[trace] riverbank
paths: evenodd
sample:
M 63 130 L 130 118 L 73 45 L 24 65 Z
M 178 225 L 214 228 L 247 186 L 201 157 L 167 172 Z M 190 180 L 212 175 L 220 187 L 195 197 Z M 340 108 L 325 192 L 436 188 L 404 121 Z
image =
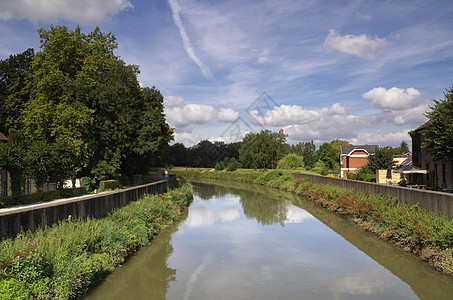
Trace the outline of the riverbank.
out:
M 243 170 L 238 170 L 234 172 L 216 171 L 209 169 L 190 169 L 178 168 L 171 171 L 187 178 L 196 177 L 236 181 L 269 186 L 294 193 L 346 218 L 364 229 L 374 233 L 381 238 L 392 243 L 413 254 L 427 262 L 438 271 L 446 274 L 453 275 L 453 220 L 443 215 L 439 215 L 420 209 L 417 205 L 411 206 L 399 205 L 397 199 L 390 199 L 384 196 L 356 193 L 350 190 L 323 184 L 312 184 L 306 179 L 291 179 L 291 171 Z
M 159 231 L 178 219 L 182 212 L 189 204 L 193 195 L 193 191 L 190 185 L 184 183 L 180 187 L 161 195 L 146 196 L 139 200 L 112 212 L 107 217 L 100 219 L 74 220 L 70 218 L 53 226 L 26 233 L 21 234 L 15 239 L 6 239 L 0 243 L 0 299 L 63 299 L 78 298 L 84 295 L 90 286 L 122 263 L 127 256 L 140 247 L 149 244 Z

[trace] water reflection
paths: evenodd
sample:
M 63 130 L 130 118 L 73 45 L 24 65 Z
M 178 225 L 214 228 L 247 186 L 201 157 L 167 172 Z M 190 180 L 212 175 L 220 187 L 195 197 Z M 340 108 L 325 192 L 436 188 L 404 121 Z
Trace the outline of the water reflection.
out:
M 345 239 L 352 240 L 361 248 L 371 247 L 370 254 L 380 261 L 379 255 L 385 255 L 390 265 L 392 256 L 401 261 L 400 252 L 378 246 L 381 242 L 375 238 L 368 243 L 369 234 L 351 229 L 351 224 L 336 216 L 329 216 L 325 210 L 310 209 L 310 213 L 303 209 L 290 204 L 291 194 L 276 193 L 272 190 L 248 190 L 195 183 L 196 194 L 187 218 L 181 223 L 162 232 L 151 246 L 139 251 L 127 264 L 106 279 L 88 298 L 93 299 L 285 299 L 418 299 L 411 287 Z M 403 265 L 398 267 L 431 279 L 425 281 L 442 292 L 434 292 L 435 297 L 429 297 L 430 288 L 421 279 L 411 284 L 422 299 L 448 299 L 452 280 L 443 282 L 444 287 L 436 283 L 439 277 L 428 276 L 414 263 L 403 259 Z M 342 235 L 338 234 L 313 216 L 319 217 Z M 413 264 L 408 269 L 405 264 Z

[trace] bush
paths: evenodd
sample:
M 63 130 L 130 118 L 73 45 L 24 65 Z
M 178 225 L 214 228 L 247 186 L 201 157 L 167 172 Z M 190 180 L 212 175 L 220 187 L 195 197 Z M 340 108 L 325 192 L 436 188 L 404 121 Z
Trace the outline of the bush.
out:
M 229 171 L 233 171 L 237 170 L 240 166 L 240 164 L 235 158 L 231 158 L 228 163 L 226 167 L 226 170 Z
M 278 161 L 277 168 L 278 169 L 295 170 L 298 168 L 303 168 L 304 164 L 303 157 L 293 153 L 290 153 Z
M 107 190 L 112 190 L 116 189 L 120 187 L 120 184 L 119 180 L 105 180 L 100 182 L 98 192 L 106 191 Z

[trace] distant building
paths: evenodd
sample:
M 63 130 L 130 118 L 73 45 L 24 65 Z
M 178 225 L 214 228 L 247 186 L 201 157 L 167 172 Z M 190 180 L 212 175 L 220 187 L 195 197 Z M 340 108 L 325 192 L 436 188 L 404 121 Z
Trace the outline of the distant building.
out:
M 5 171 L 7 170 L 0 170 L 0 196 L 6 196 L 8 192 L 8 173 Z M 0 147 L 2 143 L 6 143 L 8 139 L 7 138 L 4 134 L 0 132 Z
M 410 133 L 412 140 L 412 145 L 413 149 L 412 153 L 413 157 L 413 165 L 427 171 L 427 175 L 421 175 L 416 179 L 418 184 L 422 184 L 440 188 L 447 191 L 453 191 L 453 166 L 452 161 L 435 161 L 433 157 L 429 155 L 423 145 L 425 141 L 425 134 L 432 121 L 430 120 L 419 127 Z
M 350 145 L 346 146 L 341 146 L 340 157 L 340 166 L 341 170 L 340 175 L 341 178 L 347 178 L 347 173 L 356 173 L 359 167 L 365 166 L 367 164 L 369 155 L 374 155 L 376 150 L 380 147 L 377 145 Z

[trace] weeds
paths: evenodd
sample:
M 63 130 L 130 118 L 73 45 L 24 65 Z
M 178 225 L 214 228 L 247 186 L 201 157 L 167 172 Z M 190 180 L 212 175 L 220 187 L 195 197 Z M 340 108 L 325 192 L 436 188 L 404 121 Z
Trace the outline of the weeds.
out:
M 107 273 L 111 272 L 115 266 L 123 262 L 127 255 L 141 246 L 148 245 L 150 240 L 162 229 L 175 220 L 188 205 L 193 194 L 192 188 L 186 184 L 163 195 L 146 196 L 141 199 L 111 213 L 103 219 L 74 220 L 70 218 L 52 226 L 37 230 L 33 233 L 29 232 L 20 234 L 16 239 L 8 239 L 0 242 L 0 299 L 62 299 L 77 298 L 84 295 L 90 285 Z

